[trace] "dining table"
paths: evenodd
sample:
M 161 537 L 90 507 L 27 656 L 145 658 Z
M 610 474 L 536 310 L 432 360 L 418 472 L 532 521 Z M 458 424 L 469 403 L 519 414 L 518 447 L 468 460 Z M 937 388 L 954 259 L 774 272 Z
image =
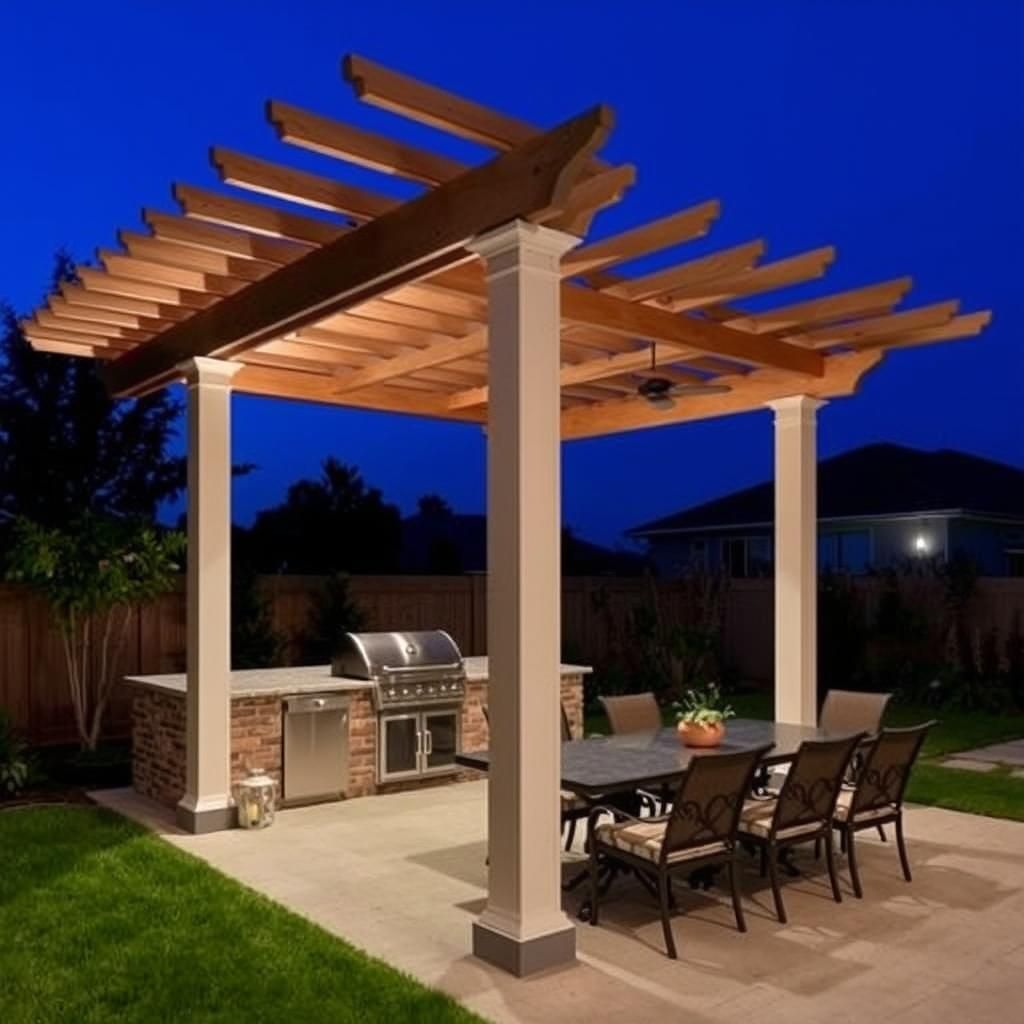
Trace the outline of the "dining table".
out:
M 766 720 L 735 718 L 727 723 L 725 738 L 717 748 L 691 748 L 682 743 L 674 726 L 653 731 L 593 736 L 563 742 L 561 756 L 561 788 L 591 801 L 610 795 L 634 793 L 640 790 L 656 790 L 680 780 L 695 757 L 743 751 L 771 744 L 772 748 L 762 761 L 766 768 L 792 762 L 804 740 L 837 739 L 851 735 L 812 727 Z M 485 749 L 471 752 L 459 752 L 455 759 L 459 765 L 487 772 L 490 765 L 490 751 Z

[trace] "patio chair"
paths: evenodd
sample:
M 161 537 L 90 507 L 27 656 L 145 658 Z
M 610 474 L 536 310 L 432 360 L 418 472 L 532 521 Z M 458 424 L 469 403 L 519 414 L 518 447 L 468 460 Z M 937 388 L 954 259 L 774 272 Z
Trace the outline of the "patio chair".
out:
M 648 691 L 643 693 L 614 696 L 601 696 L 599 699 L 605 711 L 612 733 L 617 734 L 656 732 L 663 726 L 661 710 L 653 693 Z M 652 814 L 662 814 L 666 812 L 672 796 L 672 787 L 668 784 L 652 794 L 642 790 L 638 794 L 642 803 L 650 807 Z
M 824 840 L 828 870 L 833 896 L 837 903 L 842 901 L 836 869 L 832 837 L 832 824 L 844 777 L 852 756 L 866 735 L 858 733 L 840 740 L 803 741 L 777 796 L 749 799 L 740 813 L 739 838 L 743 844 L 759 849 L 762 877 L 768 872 L 778 921 L 784 924 L 787 918 L 779 881 L 778 861 L 780 852 L 802 843 Z
M 662 727 L 661 711 L 652 692 L 617 696 L 603 696 L 599 698 L 607 716 L 611 731 L 616 734 L 638 732 L 654 732 Z
M 590 813 L 590 924 L 598 925 L 599 903 L 603 888 L 600 878 L 601 866 L 610 861 L 627 866 L 658 900 L 668 957 L 678 958 L 669 915 L 675 904 L 671 887 L 673 873 L 725 866 L 737 928 L 746 931 L 736 872 L 736 837 L 739 818 L 760 760 L 772 749 L 772 744 L 731 754 L 709 753 L 695 756 L 677 789 L 670 813 L 652 819 L 628 816 L 616 808 L 597 806 Z M 615 821 L 598 824 L 596 819 L 605 812 L 614 815 Z
M 857 832 L 892 822 L 895 826 L 897 844 L 903 875 L 907 882 L 913 880 L 904 838 L 902 813 L 904 793 L 912 769 L 928 731 L 937 723 L 930 721 L 916 727 L 884 729 L 870 748 L 860 770 L 856 788 L 842 790 L 835 811 L 832 827 L 840 834 L 842 852 L 846 852 L 854 892 L 857 898 L 862 898 L 863 894 L 856 856 L 855 836 Z

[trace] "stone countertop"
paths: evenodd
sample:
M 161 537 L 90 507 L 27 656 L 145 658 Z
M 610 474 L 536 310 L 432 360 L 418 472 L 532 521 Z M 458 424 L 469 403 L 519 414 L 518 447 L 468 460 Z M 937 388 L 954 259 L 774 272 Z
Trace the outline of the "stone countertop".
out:
M 231 672 L 231 699 L 262 697 L 279 697 L 317 693 L 334 693 L 355 692 L 367 689 L 372 685 L 366 681 L 331 676 L 329 665 L 242 670 Z M 180 695 L 186 693 L 186 675 L 182 673 L 129 676 L 124 680 L 129 684 Z M 480 682 L 489 679 L 487 656 L 473 656 L 464 659 L 468 682 Z M 593 671 L 589 666 L 561 665 L 562 677 L 588 674 Z

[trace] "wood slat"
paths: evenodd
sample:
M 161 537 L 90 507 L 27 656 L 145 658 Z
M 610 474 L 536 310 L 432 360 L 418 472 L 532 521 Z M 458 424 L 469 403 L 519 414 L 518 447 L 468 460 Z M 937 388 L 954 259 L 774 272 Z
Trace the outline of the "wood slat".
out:
M 69 332 L 104 338 L 118 338 L 128 341 L 141 342 L 150 338 L 151 334 L 141 330 L 102 324 L 67 318 L 55 314 L 47 309 L 38 309 L 35 314 L 35 319 L 39 326 L 65 330 Z
M 99 250 L 98 255 L 104 266 L 110 274 L 128 279 L 225 297 L 242 289 L 246 283 L 237 280 L 127 256 L 107 250 Z
M 751 242 L 724 250 L 634 279 L 626 279 L 600 287 L 604 293 L 634 301 L 645 301 L 681 288 L 697 285 L 703 285 L 721 278 L 730 278 L 752 269 L 763 254 L 765 247 L 764 240 L 756 240 Z
M 726 319 L 727 326 L 756 333 L 783 332 L 797 327 L 804 328 L 832 323 L 880 309 L 890 309 L 902 300 L 913 284 L 912 278 L 908 276 L 817 298 L 754 314 L 744 314 Z
M 655 220 L 594 243 L 581 246 L 567 253 L 562 262 L 562 271 L 565 276 L 573 276 L 604 268 L 612 267 L 635 258 L 701 237 L 707 233 L 712 223 L 721 214 L 718 200 L 711 200 Z
M 341 122 L 273 99 L 267 103 L 267 117 L 282 141 L 329 156 L 431 186 L 436 186 L 460 176 L 468 169 L 468 165 Z
M 86 290 L 120 296 L 154 301 L 164 304 L 185 307 L 194 311 L 211 306 L 217 301 L 217 296 L 204 293 L 125 278 L 89 268 L 78 267 L 75 272 Z
M 399 200 L 304 171 L 294 169 L 215 146 L 210 152 L 211 161 L 225 183 L 252 191 L 365 221 L 383 215 L 401 204 Z
M 185 245 L 205 251 L 215 252 L 244 259 L 252 259 L 280 265 L 293 261 L 313 247 L 312 243 L 290 239 L 276 238 L 250 232 L 235 226 L 229 227 L 145 208 L 142 217 L 157 238 Z
M 334 225 L 327 222 L 212 192 L 208 190 L 184 184 L 174 184 L 172 193 L 188 217 L 230 227 L 239 227 L 253 233 L 321 246 L 336 240 L 350 230 L 344 225 Z
M 853 344 L 860 340 L 914 330 L 937 327 L 949 322 L 959 311 L 959 302 L 954 300 L 908 310 L 895 314 L 841 323 L 795 336 L 795 342 L 817 348 Z
M 243 259 L 129 231 L 121 231 L 117 236 L 130 257 L 178 268 L 246 281 L 259 280 L 274 270 L 279 264 L 258 260 Z
M 91 347 L 99 347 L 111 349 L 115 351 L 126 351 L 134 347 L 135 342 L 114 337 L 101 337 L 94 334 L 81 333 L 68 328 L 43 326 L 29 321 L 22 323 L 22 328 L 27 338 L 40 338 L 68 344 Z
M 128 393 L 161 385 L 173 378 L 182 359 L 211 355 L 226 356 L 280 336 L 465 258 L 465 242 L 488 230 L 517 219 L 545 218 L 563 207 L 588 157 L 604 142 L 611 125 L 610 111 L 600 107 L 422 196 L 279 269 L 270 276 L 167 331 L 148 345 L 132 351 L 106 368 L 106 378 L 114 393 Z
M 139 317 L 170 321 L 180 320 L 189 315 L 189 311 L 180 307 L 162 303 L 86 290 L 79 285 L 65 283 L 60 286 L 61 295 L 69 305 L 93 309 L 127 313 Z
M 889 335 L 882 335 L 853 340 L 849 344 L 858 349 L 897 348 L 911 347 L 932 343 L 958 340 L 978 335 L 991 323 L 992 315 L 991 310 L 957 316 L 944 325 L 936 327 L 911 331 L 903 331 Z
M 350 392 L 425 369 L 440 366 L 446 363 L 485 352 L 487 345 L 487 331 L 481 330 L 469 335 L 385 360 L 338 380 L 338 393 Z
M 670 291 L 661 297 L 664 305 L 677 312 L 693 310 L 737 297 L 757 294 L 812 280 L 823 275 L 835 257 L 835 247 L 827 246 L 765 265 L 729 279 L 719 279 L 709 283 L 698 283 Z

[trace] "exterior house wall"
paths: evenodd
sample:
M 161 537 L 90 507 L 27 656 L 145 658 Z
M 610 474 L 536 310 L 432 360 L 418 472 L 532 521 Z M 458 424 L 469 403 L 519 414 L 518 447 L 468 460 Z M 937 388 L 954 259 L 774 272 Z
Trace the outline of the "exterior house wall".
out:
M 1009 569 L 1008 549 L 1024 550 L 1024 524 L 1001 523 L 997 521 L 958 517 L 950 521 L 950 554 L 963 551 L 975 560 L 979 568 L 979 576 L 1006 576 Z

